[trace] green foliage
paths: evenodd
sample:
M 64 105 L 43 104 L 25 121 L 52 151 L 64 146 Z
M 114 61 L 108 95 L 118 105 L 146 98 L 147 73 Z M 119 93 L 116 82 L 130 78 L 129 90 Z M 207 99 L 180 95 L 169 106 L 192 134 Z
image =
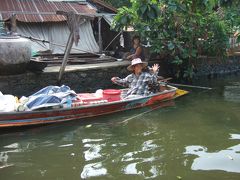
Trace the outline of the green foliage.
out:
M 192 77 L 194 73 L 194 66 L 199 55 L 216 56 L 221 58 L 225 56 L 228 43 L 229 34 L 233 32 L 233 28 L 240 24 L 240 18 L 238 9 L 236 6 L 236 11 L 230 11 L 233 9 L 226 5 L 225 5 L 219 9 L 218 6 L 222 3 L 218 0 L 160 0 L 162 1 L 154 0 L 131 0 L 132 6 L 129 8 L 126 7 L 120 8 L 115 20 L 115 29 L 123 29 L 128 26 L 132 26 L 141 36 L 150 42 L 152 51 L 164 55 L 181 70 L 182 77 Z
M 130 9 L 124 6 L 124 7 L 118 9 L 118 13 L 115 17 L 114 24 L 114 26 L 116 30 L 120 30 L 126 28 L 126 26 L 129 26 L 134 25 L 134 22 L 137 18 L 135 14 L 132 9 Z

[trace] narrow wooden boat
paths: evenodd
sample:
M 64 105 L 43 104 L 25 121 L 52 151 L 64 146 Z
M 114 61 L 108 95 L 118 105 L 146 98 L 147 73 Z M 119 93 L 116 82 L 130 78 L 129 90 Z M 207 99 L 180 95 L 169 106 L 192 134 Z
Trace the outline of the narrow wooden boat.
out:
M 122 111 L 138 108 L 155 104 L 161 102 L 171 100 L 175 98 L 183 95 L 187 93 L 186 91 L 180 90 L 172 86 L 167 86 L 166 90 L 149 96 L 128 99 L 116 100 L 109 102 L 103 101 L 99 103 L 94 103 L 82 104 L 75 107 L 53 109 L 32 111 L 16 112 L 9 112 L 0 114 L 0 128 L 9 127 L 36 125 L 54 123 L 62 122 L 67 121 L 78 120 L 98 116 L 109 114 Z M 121 90 L 121 93 L 124 93 L 125 90 Z

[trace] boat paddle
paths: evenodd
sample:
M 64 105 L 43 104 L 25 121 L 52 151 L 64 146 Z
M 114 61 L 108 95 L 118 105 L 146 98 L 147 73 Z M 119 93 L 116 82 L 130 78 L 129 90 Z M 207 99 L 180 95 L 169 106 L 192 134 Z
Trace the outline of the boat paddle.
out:
M 213 89 L 209 87 L 198 86 L 192 85 L 180 84 L 167 82 L 173 78 L 164 78 L 166 79 L 161 79 L 157 81 L 159 82 L 163 82 L 169 85 L 180 87 L 196 88 L 200 89 L 211 90 Z
M 212 90 L 213 89 L 209 87 L 197 86 L 192 85 L 180 84 L 166 82 L 168 84 L 174 86 L 175 86 L 179 87 L 177 86 L 182 87 L 195 88 L 208 90 Z

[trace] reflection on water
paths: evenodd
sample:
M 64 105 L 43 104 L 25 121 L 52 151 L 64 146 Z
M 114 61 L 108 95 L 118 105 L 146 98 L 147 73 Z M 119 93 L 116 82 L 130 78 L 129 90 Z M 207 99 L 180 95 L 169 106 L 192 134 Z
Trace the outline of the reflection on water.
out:
M 139 151 L 129 152 L 123 155 L 121 162 L 128 162 L 128 165 L 122 169 L 123 173 L 125 174 L 129 174 L 142 175 L 146 177 L 144 178 L 156 177 L 159 175 L 158 170 L 155 165 L 150 166 L 150 169 L 147 169 L 144 171 L 138 170 L 138 166 L 140 166 L 143 164 L 150 164 L 158 158 L 160 158 L 152 155 L 148 156 L 149 157 L 144 157 L 145 152 L 150 151 L 153 153 L 156 148 L 158 148 L 158 145 L 154 144 L 154 141 L 152 140 L 148 140 L 144 142 L 143 143 L 141 146 Z M 146 171 L 148 170 L 148 172 Z
M 135 110 L 99 118 L 83 123 L 75 122 L 52 126 L 39 127 L 22 131 L 15 133 L 0 134 L 0 179 L 9 180 L 16 179 L 20 180 L 31 179 L 132 179 L 151 179 L 172 180 L 182 178 L 182 179 L 207 180 L 239 180 L 240 174 L 240 122 L 239 101 L 232 101 L 233 97 L 239 93 L 239 89 L 228 88 L 228 86 L 236 86 L 240 87 L 237 83 L 238 79 L 229 80 L 217 82 L 214 90 L 205 92 L 201 91 L 193 91 L 190 95 L 177 100 L 175 107 L 173 102 L 161 105 L 161 107 L 170 106 L 172 107 L 156 109 L 156 107 Z
M 240 134 L 230 134 L 230 138 L 228 139 L 239 139 L 240 141 Z
M 223 88 L 225 88 L 224 91 L 224 96 L 225 100 L 233 102 L 240 102 L 240 83 L 238 82 L 233 82 L 229 85 L 227 85 Z
M 83 179 L 92 177 L 97 176 L 102 176 L 107 174 L 107 169 L 103 167 L 102 163 L 100 162 L 96 163 L 93 163 L 85 165 L 82 172 L 81 173 L 81 178 L 83 178 Z
M 85 165 L 81 173 L 81 178 L 85 179 L 86 178 L 94 177 L 98 176 L 102 176 L 107 174 L 107 170 L 104 166 L 102 161 L 104 161 L 103 158 L 103 157 L 107 155 L 101 152 L 101 151 L 106 145 L 107 144 L 103 142 L 102 143 L 103 139 L 83 139 L 82 141 L 84 149 L 85 149 L 83 153 L 84 153 L 84 157 L 86 162 L 88 162 L 89 160 L 90 163 Z M 96 161 L 93 163 L 91 163 L 94 159 Z
M 240 144 L 233 146 L 223 150 L 221 150 L 217 152 L 207 152 L 207 148 L 206 147 L 198 146 L 190 146 L 186 147 L 186 151 L 185 154 L 190 154 L 198 156 L 199 157 L 195 158 L 192 164 L 191 169 L 194 170 L 221 170 L 229 172 L 236 172 L 240 173 Z
M 102 148 L 103 147 L 107 145 L 105 144 L 101 144 L 102 139 L 101 141 L 101 139 L 98 139 L 94 140 L 94 138 L 92 142 L 101 142 L 99 143 L 91 143 L 91 141 L 87 140 L 88 143 L 85 143 L 84 146 L 87 150 L 84 151 L 84 156 L 86 161 L 88 161 L 96 159 L 102 157 L 102 154 L 101 156 L 100 152 Z M 86 142 L 84 138 L 83 143 Z

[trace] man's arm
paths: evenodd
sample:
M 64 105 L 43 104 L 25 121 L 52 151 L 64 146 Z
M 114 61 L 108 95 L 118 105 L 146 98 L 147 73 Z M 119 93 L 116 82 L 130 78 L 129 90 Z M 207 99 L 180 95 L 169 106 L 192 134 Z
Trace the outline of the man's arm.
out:
M 137 51 L 133 54 L 128 56 L 127 59 L 133 59 L 139 57 L 140 57 L 140 56 L 142 52 L 142 47 L 139 46 L 136 50 Z
M 118 77 L 114 77 L 111 79 L 113 83 L 114 83 L 121 86 L 125 87 L 129 87 L 129 85 L 131 81 L 131 75 L 128 75 L 126 78 L 122 79 Z

